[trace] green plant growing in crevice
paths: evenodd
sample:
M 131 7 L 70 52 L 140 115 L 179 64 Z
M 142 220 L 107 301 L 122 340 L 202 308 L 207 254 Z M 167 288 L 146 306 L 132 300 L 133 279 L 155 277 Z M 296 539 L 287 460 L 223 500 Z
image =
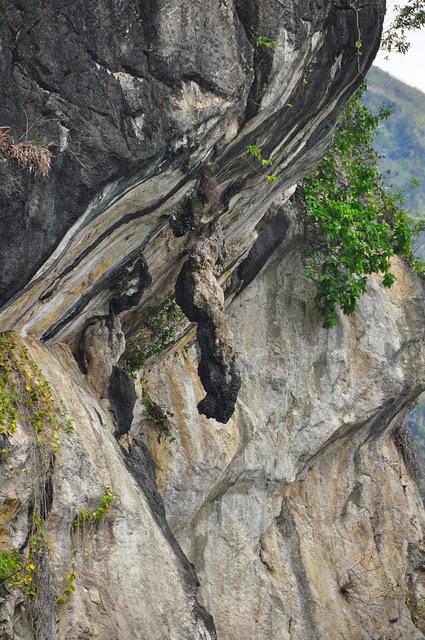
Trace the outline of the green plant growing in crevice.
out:
M 176 440 L 172 434 L 171 427 L 170 418 L 174 417 L 173 413 L 167 410 L 162 409 L 159 404 L 154 401 L 150 395 L 146 385 L 142 385 L 142 395 L 141 402 L 146 411 L 148 423 L 157 431 L 159 443 L 163 436 L 167 442 L 171 443 Z
M 80 527 L 86 524 L 93 525 L 99 524 L 115 502 L 118 500 L 118 497 L 113 491 L 111 487 L 107 486 L 103 495 L 101 496 L 95 509 L 91 510 L 85 509 L 81 509 L 73 521 L 73 527 L 76 528 Z
M 76 574 L 77 570 L 75 561 L 74 559 L 71 565 L 71 569 L 66 577 L 65 585 L 61 594 L 61 595 L 56 597 L 55 602 L 55 607 L 60 607 L 64 605 L 75 591 L 75 581 L 77 576 Z
M 301 197 L 302 217 L 305 239 L 303 257 L 306 275 L 317 285 L 317 300 L 325 328 L 329 329 L 338 323 L 337 306 L 347 315 L 354 313 L 357 301 L 365 291 L 368 275 L 375 273 L 381 274 L 383 286 L 389 287 L 395 282 L 395 275 L 390 272 L 392 255 L 410 255 L 412 234 L 408 219 L 402 208 L 403 198 L 401 193 L 390 193 L 384 187 L 377 163 L 378 155 L 373 147 L 373 134 L 380 120 L 389 116 L 392 110 L 382 107 L 377 115 L 373 115 L 363 102 L 362 97 L 364 90 L 363 86 L 354 96 L 344 111 L 337 127 L 332 147 L 312 174 L 307 175 L 296 194 Z
M 356 18 L 356 22 L 357 38 L 355 42 L 355 47 L 356 51 L 357 61 L 358 72 L 362 75 L 361 68 L 361 56 L 363 55 L 362 50 L 363 43 L 362 42 L 362 36 L 360 27 L 360 23 L 359 8 L 352 3 L 350 3 L 348 7 L 355 12 Z
M 267 159 L 263 158 L 261 148 L 254 144 L 249 146 L 245 149 L 248 156 L 253 157 L 257 160 L 261 167 L 261 168 L 265 168 L 273 165 L 272 159 Z M 258 171 L 256 167 L 254 167 L 256 172 L 264 176 L 266 180 L 270 183 L 277 181 L 277 176 L 273 174 L 269 175 L 265 175 Z
M 277 45 L 277 41 L 275 39 L 271 39 L 265 36 L 258 36 L 256 41 L 256 45 L 257 47 L 264 46 L 267 48 L 272 48 L 276 46 Z
M 13 334 L 0 333 L 0 434 L 2 441 L 1 453 L 4 459 L 10 458 L 9 445 L 13 440 L 18 424 L 25 427 L 31 447 L 30 463 L 33 476 L 34 505 L 30 533 L 25 553 L 15 548 L 2 551 L 0 559 L 0 585 L 11 591 L 18 589 L 32 602 L 31 609 L 35 625 L 41 624 L 46 607 L 51 606 L 49 552 L 47 540 L 46 520 L 50 501 L 48 494 L 51 478 L 58 455 L 62 454 L 60 447 L 60 429 L 72 434 L 74 426 L 63 402 L 57 402 L 50 384 L 28 351 Z M 9 470 L 16 472 L 26 472 L 28 468 L 16 469 L 9 463 Z
M 405 595 L 405 603 L 409 611 L 412 621 L 416 627 L 423 631 L 425 630 L 425 596 L 421 595 L 417 596 L 413 594 L 413 598 L 408 590 Z
M 303 83 L 304 85 L 308 84 L 309 78 L 309 77 L 312 73 L 314 69 L 314 68 L 318 61 L 317 58 L 312 58 L 309 62 L 307 66 L 306 70 L 303 76 Z
M 142 311 L 138 324 L 143 326 L 127 339 L 126 347 L 126 351 L 120 364 L 125 371 L 134 377 L 145 365 L 148 359 L 154 355 L 158 355 L 171 346 L 174 342 L 178 323 L 184 316 L 184 315 L 174 298 L 169 298 L 161 307 L 148 307 Z

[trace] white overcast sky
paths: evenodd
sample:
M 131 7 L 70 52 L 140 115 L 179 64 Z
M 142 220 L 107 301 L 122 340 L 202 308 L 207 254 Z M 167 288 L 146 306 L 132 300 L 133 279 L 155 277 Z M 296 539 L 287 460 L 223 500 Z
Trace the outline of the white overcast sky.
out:
M 418 31 L 413 31 L 406 34 L 411 44 L 409 51 L 404 55 L 396 53 L 388 54 L 385 52 L 380 51 L 375 59 L 374 64 L 398 79 L 425 92 L 425 28 Z M 390 22 L 391 8 L 394 4 L 394 0 L 389 0 L 388 5 L 387 17 L 385 23 Z M 396 4 L 402 5 L 406 2 L 396 2 Z M 384 60 L 387 55 L 389 60 Z

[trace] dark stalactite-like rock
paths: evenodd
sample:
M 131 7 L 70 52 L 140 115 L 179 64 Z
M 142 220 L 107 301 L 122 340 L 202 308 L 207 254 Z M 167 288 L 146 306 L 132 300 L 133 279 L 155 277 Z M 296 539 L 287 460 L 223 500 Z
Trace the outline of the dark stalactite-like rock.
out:
M 233 414 L 241 382 L 238 368 L 233 349 L 232 336 L 224 315 L 224 294 L 217 281 L 217 268 L 220 263 L 224 249 L 221 228 L 217 225 L 211 224 L 203 230 L 202 234 L 189 248 L 189 260 L 184 264 L 176 283 L 176 300 L 189 320 L 197 323 L 197 338 L 201 353 L 198 368 L 198 373 L 207 395 L 198 405 L 199 412 L 209 417 L 226 424 Z

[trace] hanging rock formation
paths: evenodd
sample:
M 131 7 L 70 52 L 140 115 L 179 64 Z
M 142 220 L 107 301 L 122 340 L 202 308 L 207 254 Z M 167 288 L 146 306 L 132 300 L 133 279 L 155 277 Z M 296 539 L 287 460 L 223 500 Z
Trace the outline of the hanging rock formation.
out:
M 302 236 L 290 198 L 296 183 L 318 163 L 330 142 L 339 112 L 360 83 L 379 46 L 384 7 L 380 1 L 364 5 L 326 0 L 320 3 L 259 0 L 77 2 L 1 0 L 0 123 L 17 144 L 21 140 L 47 145 L 54 155 L 49 176 L 43 179 L 0 151 L 0 291 L 1 419 L 10 432 L 1 434 L 0 561 L 16 549 L 23 565 L 0 580 L 0 637 L 5 640 L 190 640 L 377 640 L 422 638 L 421 598 L 425 591 L 425 517 L 417 489 L 392 434 L 425 386 L 424 282 L 395 260 L 396 284 L 387 291 L 373 278 L 356 315 L 325 332 L 314 303 L 315 291 L 304 275 L 300 255 Z M 144 309 L 160 306 L 174 291 L 189 321 L 180 323 L 173 348 L 151 358 L 135 382 L 117 366 L 124 344 L 141 326 Z M 273 182 L 245 149 L 256 144 L 272 163 Z M 260 35 L 277 41 L 275 46 L 256 45 Z

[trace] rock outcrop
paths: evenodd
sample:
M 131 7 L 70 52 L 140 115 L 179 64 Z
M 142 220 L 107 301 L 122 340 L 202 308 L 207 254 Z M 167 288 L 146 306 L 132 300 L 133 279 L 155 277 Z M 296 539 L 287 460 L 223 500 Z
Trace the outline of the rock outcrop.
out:
M 14 139 L 49 145 L 54 155 L 49 176 L 43 180 L 6 157 L 0 159 L 0 293 L 1 419 L 0 568 L 0 637 L 5 640 L 133 640 L 240 640 L 331 640 L 412 639 L 425 637 L 421 599 L 425 592 L 425 517 L 418 492 L 392 434 L 425 386 L 424 283 L 400 261 L 393 263 L 398 280 L 388 292 L 373 278 L 356 315 L 325 332 L 314 303 L 315 292 L 303 273 L 300 254 L 302 235 L 290 197 L 297 182 L 318 162 L 329 144 L 338 114 L 363 77 L 378 48 L 384 4 L 320 3 L 254 0 L 124 2 L 69 3 L 35 0 L 31 3 L 2 0 L 0 125 L 9 126 Z M 149 361 L 134 382 L 117 365 L 126 338 L 139 331 L 143 307 L 158 307 L 175 292 L 188 319 L 179 325 L 174 346 Z M 273 181 L 245 148 L 255 144 L 272 163 Z M 3 569 L 1 562 L 16 548 L 22 564 L 14 573 Z M 276 40 L 276 46 L 256 45 L 259 36 Z

